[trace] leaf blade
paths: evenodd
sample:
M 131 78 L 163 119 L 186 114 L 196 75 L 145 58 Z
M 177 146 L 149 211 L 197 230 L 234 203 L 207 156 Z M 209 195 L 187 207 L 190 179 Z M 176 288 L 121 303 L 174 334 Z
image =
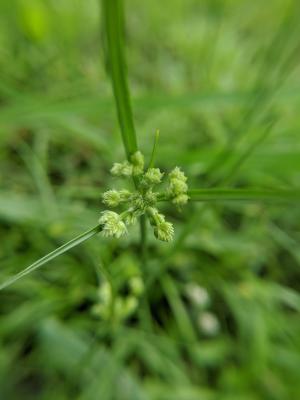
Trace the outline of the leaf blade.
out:
M 250 189 L 234 189 L 226 188 L 222 189 L 216 188 L 218 189 L 192 189 L 187 192 L 188 196 L 190 197 L 190 201 L 300 201 L 300 189 L 289 190 L 277 189 L 279 190 Z M 163 201 L 165 200 L 169 200 L 169 196 L 165 193 L 163 193 L 159 196 L 159 200 Z
M 9 278 L 0 285 L 0 291 L 4 289 L 23 277 L 29 274 L 40 267 L 47 263 L 53 259 L 68 251 L 72 248 L 78 245 L 87 240 L 102 230 L 101 229 L 99 224 L 91 229 L 83 233 L 54 250 L 33 263 L 23 270 Z
M 104 17 L 105 48 L 106 48 L 115 101 L 117 108 L 118 117 L 122 135 L 122 138 L 128 160 L 130 156 L 138 150 L 137 141 L 134 125 L 129 91 L 127 79 L 127 67 L 125 58 L 124 41 L 124 17 L 122 0 L 117 0 L 113 1 L 109 0 L 103 0 L 102 5 Z
M 195 189 L 187 192 L 192 201 L 222 201 L 226 200 L 231 201 L 254 201 L 261 200 L 266 201 L 270 200 L 277 201 L 275 200 L 282 201 L 296 201 L 300 199 L 300 192 L 296 190 L 274 190 L 252 189 Z

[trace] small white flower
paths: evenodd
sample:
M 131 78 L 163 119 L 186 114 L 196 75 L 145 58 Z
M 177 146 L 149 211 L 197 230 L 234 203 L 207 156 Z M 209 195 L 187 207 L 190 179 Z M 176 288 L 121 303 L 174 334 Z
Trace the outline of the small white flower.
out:
M 191 283 L 186 286 L 186 293 L 192 302 L 201 307 L 205 307 L 209 305 L 210 299 L 208 292 L 205 288 L 193 283 Z
M 209 336 L 213 336 L 217 334 L 220 330 L 220 326 L 219 322 L 217 318 L 213 313 L 209 312 L 205 312 L 201 313 L 198 320 L 199 326 L 203 333 Z
M 119 238 L 124 235 L 127 234 L 127 229 L 119 214 L 116 213 L 111 211 L 104 211 L 102 216 L 99 218 L 99 222 L 102 227 L 102 235 L 105 237 L 114 237 Z

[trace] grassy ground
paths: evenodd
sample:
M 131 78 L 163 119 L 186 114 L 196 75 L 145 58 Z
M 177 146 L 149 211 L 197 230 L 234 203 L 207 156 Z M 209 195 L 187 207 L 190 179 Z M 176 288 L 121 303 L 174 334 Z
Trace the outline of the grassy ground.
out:
M 203 400 L 292 400 L 300 397 L 300 328 L 299 317 L 300 209 L 297 203 L 251 201 L 247 202 L 193 202 L 180 213 L 167 204 L 164 211 L 175 225 L 176 237 L 171 244 L 157 242 L 148 228 L 148 263 L 141 263 L 138 227 L 122 240 L 105 239 L 96 236 L 0 293 L 0 400 L 31 399 Z M 141 150 L 150 158 L 155 129 L 161 129 L 156 165 L 167 171 L 179 164 L 187 173 L 191 188 L 222 188 L 297 189 L 300 185 L 299 105 L 300 37 L 299 5 L 297 1 L 179 0 L 150 1 L 126 0 L 126 36 L 129 78 L 136 129 Z M 109 174 L 110 164 L 125 157 L 102 46 L 101 8 L 96 0 L 52 1 L 3 0 L 0 6 L 0 282 L 71 238 L 95 225 L 102 209 L 100 198 L 102 191 L 119 185 Z M 113 288 L 113 301 L 109 300 L 111 284 Z

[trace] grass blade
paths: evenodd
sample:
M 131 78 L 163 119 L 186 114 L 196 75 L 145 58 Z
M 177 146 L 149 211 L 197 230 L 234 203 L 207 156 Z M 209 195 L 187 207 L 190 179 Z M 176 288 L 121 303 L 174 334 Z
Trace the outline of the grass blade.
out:
M 268 201 L 270 200 L 275 201 L 299 201 L 300 197 L 300 191 L 294 190 L 271 190 L 249 189 L 195 189 L 189 191 L 188 194 L 192 201 L 224 201 L 228 200 L 233 201 L 255 201 L 259 200 Z
M 133 119 L 129 92 L 127 80 L 127 69 L 124 51 L 124 17 L 122 0 L 102 0 L 105 48 L 108 60 L 108 64 L 112 82 L 114 95 L 117 108 L 119 122 L 121 129 L 122 137 L 127 156 L 128 159 L 132 153 L 137 152 L 137 142 Z
M 15 282 L 25 276 L 62 254 L 68 251 L 72 248 L 80 244 L 93 236 L 100 231 L 100 225 L 97 226 L 71 240 L 38 260 L 17 274 L 11 277 L 5 281 L 0 285 L 0 290 L 2 290 Z
M 300 201 L 300 190 L 273 190 L 251 189 L 194 189 L 187 191 L 191 201 L 258 201 Z M 158 200 L 168 200 L 168 195 L 162 194 Z
M 260 124 L 260 115 L 268 114 L 268 107 L 295 67 L 298 63 L 297 52 L 294 47 L 291 51 L 288 47 L 286 38 L 287 30 L 291 38 L 294 38 L 296 47 L 298 46 L 298 34 L 294 31 L 298 25 L 295 20 L 295 16 L 298 10 L 296 3 L 287 8 L 279 27 L 272 37 L 260 62 L 261 64 L 258 69 L 257 76 L 254 82 L 253 91 L 254 96 L 249 97 L 249 101 L 244 110 L 241 118 L 235 127 L 230 128 L 231 133 L 227 144 L 217 157 L 212 161 L 211 165 L 207 168 L 206 173 L 211 179 L 210 185 L 213 186 L 223 180 L 215 180 L 215 175 L 219 170 L 223 168 L 232 155 L 233 151 L 238 145 L 243 137 L 249 134 L 254 125 Z M 233 168 L 235 171 L 243 162 L 242 157 Z M 272 73 L 269 73 L 270 69 L 270 65 L 274 65 L 276 59 L 276 68 L 272 68 Z M 249 154 L 257 147 L 250 145 Z

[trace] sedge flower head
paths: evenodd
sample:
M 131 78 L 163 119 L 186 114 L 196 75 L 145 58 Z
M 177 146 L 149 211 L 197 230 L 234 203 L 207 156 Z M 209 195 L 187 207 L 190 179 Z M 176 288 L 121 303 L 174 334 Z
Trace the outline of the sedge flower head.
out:
M 145 180 L 147 184 L 153 185 L 161 183 L 162 178 L 164 174 L 161 172 L 159 168 L 149 168 L 145 174 L 144 177 Z
M 112 237 L 119 238 L 124 235 L 127 234 L 127 228 L 120 215 L 112 211 L 104 211 L 99 219 L 99 224 L 102 225 L 102 232 L 103 236 L 108 237 Z
M 184 173 L 179 167 L 175 167 L 169 174 L 169 178 L 172 179 L 177 179 L 182 181 L 185 182 L 187 181 L 187 178 Z
M 135 224 L 138 218 L 144 214 L 148 216 L 150 222 L 153 228 L 154 234 L 159 240 L 167 242 L 172 241 L 174 234 L 174 228 L 171 222 L 166 221 L 165 216 L 158 211 L 156 207 L 159 199 L 165 198 L 170 200 L 179 208 L 187 203 L 189 198 L 187 192 L 188 191 L 187 178 L 184 173 L 179 167 L 175 167 L 168 175 L 169 184 L 166 192 L 163 194 L 153 191 L 153 187 L 160 184 L 164 175 L 159 168 L 153 167 L 150 161 L 151 167 L 144 171 L 145 163 L 143 154 L 138 150 L 126 160 L 121 163 L 114 163 L 111 172 L 113 176 L 128 177 L 134 177 L 135 191 L 131 192 L 127 190 L 109 190 L 103 194 L 102 200 L 105 205 L 110 208 L 114 208 L 126 203 L 128 208 L 120 214 L 109 210 L 104 211 L 100 217 L 99 222 L 102 228 L 102 234 L 107 237 L 114 237 L 119 238 L 127 233 L 127 226 Z
M 127 161 L 122 162 L 124 163 L 114 163 L 112 169 L 111 167 L 111 171 L 112 175 L 116 176 L 120 176 L 127 177 L 132 176 L 133 172 L 133 166 Z
M 116 207 L 120 204 L 121 200 L 121 196 L 119 191 L 115 190 L 108 190 L 103 194 L 102 199 L 103 203 L 109 207 Z
M 131 157 L 132 172 L 134 176 L 140 175 L 143 174 L 144 170 L 144 158 L 143 154 L 139 151 L 136 151 Z
M 154 233 L 157 238 L 162 241 L 169 242 L 173 240 L 174 233 L 174 229 L 173 224 L 169 222 L 163 221 L 163 222 L 157 225 L 156 226 L 154 229 Z
M 187 204 L 188 200 L 189 200 L 189 196 L 187 194 L 183 193 L 184 194 L 180 194 L 172 199 L 172 203 L 179 207 Z

